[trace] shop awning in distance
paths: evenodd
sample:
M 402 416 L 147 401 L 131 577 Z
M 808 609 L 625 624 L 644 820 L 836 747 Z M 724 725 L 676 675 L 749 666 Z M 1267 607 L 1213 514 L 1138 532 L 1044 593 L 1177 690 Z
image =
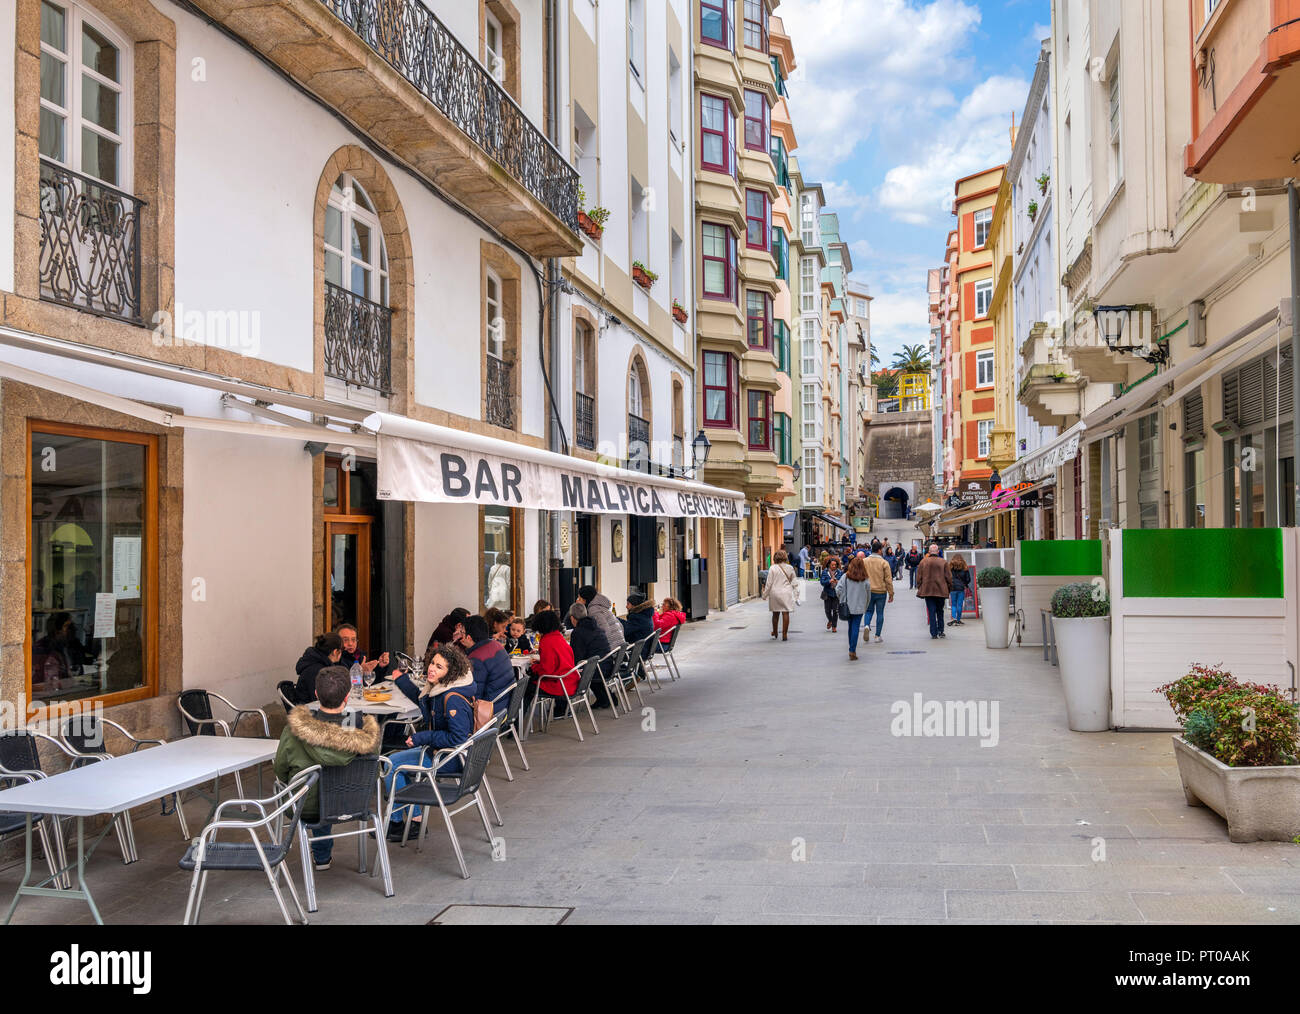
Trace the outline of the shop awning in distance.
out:
M 377 434 L 378 499 L 441 503 L 464 503 L 532 509 L 669 518 L 690 517 L 741 519 L 745 500 L 740 493 L 695 482 L 667 479 L 481 435 L 383 413 L 368 415 L 362 425 Z

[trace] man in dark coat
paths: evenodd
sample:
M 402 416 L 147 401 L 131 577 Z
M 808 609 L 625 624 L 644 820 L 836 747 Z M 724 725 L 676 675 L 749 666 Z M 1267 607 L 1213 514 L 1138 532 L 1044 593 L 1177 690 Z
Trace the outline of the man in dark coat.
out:
M 916 574 L 917 595 L 926 602 L 931 639 L 946 638 L 944 630 L 944 604 L 953 588 L 953 581 L 950 569 L 940 556 L 938 544 L 931 544 L 927 556 L 921 561 Z
M 487 620 L 481 616 L 469 616 L 464 621 L 465 633 L 461 643 L 471 664 L 475 686 L 474 694 L 478 699 L 492 701 L 516 681 L 515 669 L 502 643 L 493 637 Z M 495 703 L 494 712 L 504 711 L 509 702 L 508 695 Z
M 359 647 L 357 628 L 351 624 L 343 624 L 335 631 L 339 636 L 342 643 L 342 653 L 339 664 L 350 670 L 353 663 L 360 663 L 365 671 L 374 672 L 377 680 L 389 679 L 393 667 L 390 660 L 389 653 L 385 651 L 376 658 L 367 659 L 365 652 Z
M 585 605 L 579 600 L 570 609 L 569 618 L 573 625 L 570 643 L 575 663 L 594 657 L 603 658 L 613 650 L 605 633 L 588 613 Z M 597 699 L 596 709 L 610 708 L 610 699 L 601 680 L 593 680 L 591 688 Z M 602 674 L 607 678 L 613 677 L 609 669 L 612 664 L 612 659 L 602 664 Z
M 348 670 L 340 666 L 324 666 L 315 674 L 314 685 L 321 709 L 315 714 L 303 704 L 291 710 L 280 740 L 273 766 L 277 778 L 286 784 L 299 772 L 314 765 L 345 766 L 358 756 L 378 753 L 382 738 L 379 724 L 373 716 L 365 715 L 360 728 L 345 723 L 345 707 L 351 684 Z M 319 822 L 319 789 L 314 785 L 305 799 L 303 818 L 309 829 L 327 835 L 333 825 Z M 333 839 L 319 840 L 311 839 L 311 850 L 316 870 L 330 869 Z

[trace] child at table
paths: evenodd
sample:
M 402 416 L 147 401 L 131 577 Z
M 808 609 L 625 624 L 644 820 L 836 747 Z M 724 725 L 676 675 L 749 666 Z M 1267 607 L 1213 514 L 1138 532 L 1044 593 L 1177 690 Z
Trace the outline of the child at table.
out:
M 507 626 L 505 646 L 506 651 L 511 654 L 530 654 L 533 650 L 531 641 L 526 633 L 524 619 L 514 615 Z

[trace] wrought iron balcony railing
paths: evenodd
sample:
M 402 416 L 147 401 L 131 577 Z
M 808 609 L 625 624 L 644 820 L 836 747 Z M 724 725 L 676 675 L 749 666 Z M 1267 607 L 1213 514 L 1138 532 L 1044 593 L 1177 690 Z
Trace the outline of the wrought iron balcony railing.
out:
M 578 446 L 585 449 L 595 450 L 595 439 L 594 398 L 581 392 L 575 392 L 576 408 L 576 416 L 575 439 Z
M 487 359 L 487 381 L 485 401 L 485 421 L 490 424 L 510 429 L 515 429 L 515 410 L 512 378 L 514 364 L 488 354 Z
M 324 319 L 325 341 L 325 375 L 361 387 L 371 388 L 385 395 L 391 394 L 391 326 L 392 310 L 326 281 Z
M 43 158 L 40 162 L 40 211 L 41 231 L 39 269 L 41 297 L 45 300 L 136 323 L 141 323 L 140 282 L 140 211 L 146 202 Z
M 453 123 L 576 234 L 578 227 L 578 174 L 499 83 L 420 0 L 320 0 L 323 5 L 362 39 L 368 47 L 394 68 Z
M 633 470 L 651 472 L 650 445 L 650 426 L 648 421 L 633 414 L 628 414 L 628 467 Z

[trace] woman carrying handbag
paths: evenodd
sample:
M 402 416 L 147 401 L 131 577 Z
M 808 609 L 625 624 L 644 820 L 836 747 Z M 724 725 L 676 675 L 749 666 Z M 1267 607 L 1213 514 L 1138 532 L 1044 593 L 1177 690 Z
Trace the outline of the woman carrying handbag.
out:
M 769 573 L 762 595 L 768 602 L 772 618 L 772 628 L 771 635 L 774 640 L 777 636 L 778 620 L 782 623 L 782 641 L 788 641 L 788 632 L 790 620 L 790 613 L 797 604 L 798 587 L 798 574 L 788 561 L 788 554 L 783 550 L 778 550 L 773 557 L 773 565 Z
M 851 561 L 837 588 L 842 618 L 848 620 L 849 659 L 855 661 L 859 659 L 856 653 L 861 622 L 867 610 L 870 591 L 870 583 L 865 561 L 860 557 L 855 557 Z

